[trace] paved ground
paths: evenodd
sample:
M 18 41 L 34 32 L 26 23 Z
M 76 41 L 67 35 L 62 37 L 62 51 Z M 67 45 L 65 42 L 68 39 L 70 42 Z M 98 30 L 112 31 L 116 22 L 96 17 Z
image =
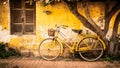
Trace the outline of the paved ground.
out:
M 36 58 L 38 59 L 35 58 L 27 58 L 23 57 L 19 58 L 13 57 L 15 58 L 1 59 L 0 60 L 0 68 L 120 68 L 120 64 L 115 64 L 105 61 L 101 61 L 89 62 L 81 60 L 65 60 L 65 59 L 53 61 L 48 61 L 41 59 Z

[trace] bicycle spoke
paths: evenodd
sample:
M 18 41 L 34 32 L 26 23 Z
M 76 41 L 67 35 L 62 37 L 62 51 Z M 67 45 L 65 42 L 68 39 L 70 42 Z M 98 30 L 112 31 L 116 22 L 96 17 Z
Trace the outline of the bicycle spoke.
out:
M 95 38 L 89 37 L 85 38 L 79 43 L 79 53 L 81 57 L 85 60 L 89 61 L 93 61 L 98 59 L 102 56 L 103 52 L 103 46 L 99 40 Z M 87 40 L 87 41 L 86 42 L 86 40 Z M 87 46 L 86 47 L 86 45 L 87 45 Z
M 83 40 L 83 44 L 86 46 L 89 46 L 86 40 Z
M 48 60 L 52 60 L 58 57 L 60 53 L 61 47 L 59 43 L 55 40 L 51 39 L 53 38 L 49 38 L 47 39 L 46 39 L 40 44 L 39 49 L 39 53 L 42 58 Z

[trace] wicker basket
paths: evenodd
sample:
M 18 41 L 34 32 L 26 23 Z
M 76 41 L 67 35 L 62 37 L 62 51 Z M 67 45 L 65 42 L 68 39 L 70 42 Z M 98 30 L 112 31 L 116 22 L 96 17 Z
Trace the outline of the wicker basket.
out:
M 48 35 L 50 36 L 54 36 L 55 34 L 55 30 L 53 29 L 48 29 Z

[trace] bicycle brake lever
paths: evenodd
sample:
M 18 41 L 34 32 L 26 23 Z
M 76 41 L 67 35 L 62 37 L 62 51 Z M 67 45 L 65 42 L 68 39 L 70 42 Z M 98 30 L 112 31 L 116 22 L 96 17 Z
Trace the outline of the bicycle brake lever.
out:
M 64 27 L 69 27 L 66 25 L 61 25 Z
M 62 25 L 62 28 L 65 29 L 69 26 L 66 25 Z

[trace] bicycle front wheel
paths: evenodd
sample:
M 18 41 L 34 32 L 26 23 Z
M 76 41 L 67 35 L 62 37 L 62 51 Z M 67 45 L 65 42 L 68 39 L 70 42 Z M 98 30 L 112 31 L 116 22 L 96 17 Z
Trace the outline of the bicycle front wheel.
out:
M 81 43 L 80 41 L 78 48 L 79 46 L 79 55 L 85 60 L 90 61 L 94 61 L 99 59 L 103 54 L 104 49 L 103 46 L 102 42 L 96 38 L 92 37 L 88 37 L 84 38 L 82 41 L 81 39 Z
M 39 53 L 42 58 L 46 60 L 54 60 L 55 59 L 60 55 L 61 47 L 59 42 L 53 38 L 48 38 L 46 39 L 45 39 L 40 43 L 39 48 Z

